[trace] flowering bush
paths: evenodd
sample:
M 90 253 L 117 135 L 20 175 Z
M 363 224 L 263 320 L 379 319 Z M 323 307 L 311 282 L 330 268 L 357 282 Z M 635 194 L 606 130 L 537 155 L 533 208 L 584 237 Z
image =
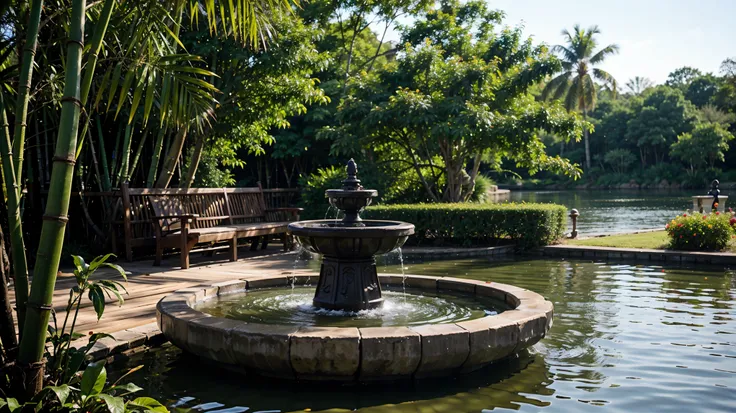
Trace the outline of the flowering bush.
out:
M 697 213 L 689 214 L 685 213 L 671 220 L 666 226 L 667 233 L 670 238 L 670 248 L 682 250 L 722 250 L 726 248 L 736 229 L 736 219 L 732 213 L 714 212 L 710 214 L 703 214 Z

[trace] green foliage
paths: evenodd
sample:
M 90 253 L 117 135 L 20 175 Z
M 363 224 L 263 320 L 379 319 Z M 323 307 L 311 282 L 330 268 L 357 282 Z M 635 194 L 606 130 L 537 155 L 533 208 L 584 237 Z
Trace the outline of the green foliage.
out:
M 577 140 L 584 125 L 576 116 L 567 114 L 561 106 L 537 101 L 528 93 L 531 87 L 560 68 L 559 62 L 547 53 L 546 46 L 533 46 L 529 39 L 522 39 L 521 29 L 493 30 L 501 21 L 498 12 L 488 10 L 483 2 L 460 3 L 448 1 L 442 3 L 438 10 L 424 14 L 404 31 L 405 48 L 395 67 L 377 75 L 358 78 L 350 85 L 350 93 L 340 104 L 336 123 L 322 130 L 318 137 L 333 141 L 332 150 L 333 155 L 351 155 L 365 151 L 394 169 L 411 170 L 431 200 L 450 202 L 466 201 L 470 198 L 477 171 L 470 173 L 465 170 L 470 160 L 492 159 L 495 165 L 499 159 L 508 159 L 533 172 L 546 169 L 576 177 L 580 174 L 579 168 L 558 157 L 547 156 L 539 135 L 541 130 L 554 133 L 566 140 Z
M 697 213 L 680 215 L 669 222 L 666 227 L 667 233 L 670 239 L 670 248 L 680 250 L 691 250 L 702 251 L 711 250 L 720 251 L 726 248 L 734 233 L 730 220 L 734 217 L 732 213 L 726 213 L 715 212 L 708 214 L 703 214 Z
M 70 383 L 53 386 L 47 386 L 28 402 L 21 404 L 14 398 L 0 399 L 0 411 L 6 411 L 10 413 L 35 412 L 64 412 L 129 413 L 168 413 L 168 409 L 158 401 L 149 397 L 142 397 L 132 398 L 131 395 L 143 389 L 132 383 L 120 384 L 121 380 L 133 372 L 144 366 L 139 366 L 132 369 L 111 385 L 107 386 L 107 373 L 103 361 L 90 363 L 81 375 L 76 375 Z
M 493 179 L 484 175 L 478 175 L 475 180 L 475 186 L 472 195 L 470 199 L 471 202 L 481 202 L 481 203 L 489 201 L 489 192 L 495 187 L 495 183 Z
M 635 155 L 629 151 L 625 149 L 615 149 L 608 152 L 604 155 L 604 162 L 612 167 L 615 173 L 621 174 L 626 172 L 629 168 L 637 159 Z
M 315 173 L 303 178 L 300 184 L 302 189 L 299 206 L 305 209 L 301 214 L 301 219 L 320 219 L 325 218 L 324 211 L 328 209 L 329 204 L 325 195 L 325 191 L 329 189 L 338 189 L 342 187 L 342 182 L 345 178 L 345 172 L 344 168 L 330 167 L 317 170 Z
M 672 87 L 677 88 L 684 92 L 692 80 L 702 75 L 701 71 L 695 68 L 685 66 L 675 70 L 669 74 L 665 85 Z
M 108 262 L 115 254 L 108 254 L 94 258 L 88 265 L 81 256 L 73 256 L 74 266 L 74 273 L 76 284 L 69 292 L 69 297 L 65 310 L 65 317 L 60 329 L 54 312 L 53 317 L 53 325 L 48 325 L 47 348 L 46 356 L 47 360 L 46 371 L 47 381 L 57 385 L 70 382 L 83 363 L 86 355 L 98 340 L 110 336 L 103 333 L 90 334 L 87 344 L 77 348 L 70 346 L 74 340 L 82 336 L 75 331 L 77 318 L 85 293 L 91 302 L 99 320 L 103 315 L 108 297 L 116 297 L 119 306 L 124 302 L 122 294 L 127 294 L 125 287 L 117 281 L 105 279 L 90 280 L 94 273 L 101 268 L 110 268 L 127 281 L 127 277 L 124 270 L 119 265 Z
M 416 225 L 415 234 L 410 238 L 410 242 L 421 243 L 432 242 L 436 243 L 445 242 L 465 245 L 484 244 L 502 239 L 512 240 L 520 249 L 528 249 L 552 243 L 563 237 L 566 227 L 566 210 L 564 206 L 550 204 L 504 203 L 506 204 L 452 203 L 448 204 L 406 204 L 371 206 L 362 213 L 363 218 L 406 221 Z
M 734 136 L 719 124 L 707 123 L 709 124 L 700 124 L 696 126 L 692 133 L 686 133 L 679 136 L 677 141 L 671 147 L 671 155 L 680 159 L 690 165 L 690 171 L 694 173 L 701 165 L 707 165 L 712 169 L 717 161 L 725 161 L 725 153 L 729 148 L 728 142 L 734 139 Z
M 693 103 L 696 107 L 700 108 L 713 102 L 713 100 L 719 88 L 720 84 L 719 79 L 715 76 L 711 74 L 706 74 L 692 79 L 685 92 L 686 99 Z
M 635 112 L 635 116 L 628 122 L 626 136 L 630 139 L 635 139 L 645 158 L 651 153 L 654 157 L 654 164 L 662 162 L 669 149 L 670 145 L 674 143 L 680 134 L 692 131 L 695 115 L 695 110 L 692 104 L 685 99 L 681 91 L 667 86 L 660 86 L 653 89 L 645 96 L 640 109 Z
M 236 182 L 233 174 L 230 168 L 221 165 L 222 159 L 217 156 L 217 149 L 212 147 L 204 148 L 197 169 L 193 187 L 206 188 L 215 188 L 232 187 Z

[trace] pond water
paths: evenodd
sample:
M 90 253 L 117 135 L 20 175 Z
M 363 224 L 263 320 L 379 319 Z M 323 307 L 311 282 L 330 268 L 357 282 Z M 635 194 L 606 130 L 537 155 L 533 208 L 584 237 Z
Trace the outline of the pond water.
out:
M 131 367 L 145 363 L 145 368 L 133 374 L 130 380 L 144 387 L 147 394 L 158 398 L 177 410 L 213 411 L 234 413 L 243 412 L 351 411 L 372 412 L 487 412 L 492 411 L 551 412 L 723 412 L 736 410 L 736 278 L 730 271 L 583 261 L 548 260 L 494 261 L 478 259 L 408 264 L 407 272 L 412 274 L 447 275 L 515 284 L 540 293 L 555 304 L 554 324 L 546 338 L 517 357 L 466 376 L 403 384 L 343 386 L 339 385 L 292 383 L 245 377 L 208 365 L 169 346 L 112 366 L 112 379 Z M 398 267 L 387 267 L 379 270 L 398 272 Z
M 256 290 L 245 294 L 233 294 L 206 301 L 197 306 L 197 310 L 216 316 L 256 323 L 307 326 L 363 327 L 403 326 L 460 322 L 498 314 L 504 310 L 506 305 L 487 299 L 478 299 L 471 296 L 453 295 L 407 289 L 396 291 L 383 291 L 384 305 L 374 309 L 358 311 L 329 310 L 315 307 L 312 302 L 314 297 L 315 285 L 300 287 Z M 315 283 L 318 277 L 314 276 Z
M 563 205 L 570 209 L 574 208 L 578 209 L 581 215 L 578 220 L 578 229 L 581 236 L 595 234 L 629 232 L 645 229 L 663 228 L 665 224 L 675 216 L 692 207 L 691 196 L 701 194 L 696 191 L 654 190 L 559 190 L 555 191 L 511 191 L 510 200 L 517 202 L 523 201 L 528 202 L 554 203 Z M 568 232 L 572 229 L 568 219 Z

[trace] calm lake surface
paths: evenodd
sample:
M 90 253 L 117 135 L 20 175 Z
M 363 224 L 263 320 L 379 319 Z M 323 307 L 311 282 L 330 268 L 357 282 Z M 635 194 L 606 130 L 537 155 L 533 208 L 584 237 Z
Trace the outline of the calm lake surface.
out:
M 171 345 L 110 366 L 113 379 L 129 368 L 142 364 L 146 366 L 131 376 L 131 380 L 145 388 L 145 393 L 164 401 L 175 410 L 185 410 L 234 413 L 245 412 L 359 411 L 364 412 L 487 412 L 492 411 L 551 412 L 736 412 L 736 276 L 729 271 L 583 261 L 544 260 L 494 261 L 477 259 L 406 264 L 406 273 L 453 276 L 508 283 L 537 291 L 555 304 L 555 320 L 549 335 L 529 351 L 470 375 L 398 385 L 349 386 L 279 382 L 260 378 L 247 378 L 212 366 L 184 354 Z M 379 267 L 380 272 L 398 272 L 399 267 Z
M 523 201 L 528 202 L 554 203 L 563 205 L 570 209 L 574 208 L 578 209 L 581 215 L 578 220 L 578 228 L 580 235 L 608 233 L 631 232 L 642 229 L 663 228 L 665 224 L 675 216 L 692 207 L 691 195 L 703 195 L 692 191 L 644 190 L 561 190 L 557 191 L 512 191 L 510 200 L 517 202 Z M 569 231 L 572 224 L 568 221 Z

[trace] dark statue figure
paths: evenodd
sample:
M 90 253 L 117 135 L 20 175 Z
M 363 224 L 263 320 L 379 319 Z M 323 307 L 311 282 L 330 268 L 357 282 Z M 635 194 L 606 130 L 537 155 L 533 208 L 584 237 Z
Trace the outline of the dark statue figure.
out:
M 719 187 L 719 180 L 715 179 L 717 180 L 713 180 L 711 186 L 711 190 L 707 194 L 713 196 L 712 211 L 717 211 L 718 206 L 719 202 L 719 196 L 720 192 Z

